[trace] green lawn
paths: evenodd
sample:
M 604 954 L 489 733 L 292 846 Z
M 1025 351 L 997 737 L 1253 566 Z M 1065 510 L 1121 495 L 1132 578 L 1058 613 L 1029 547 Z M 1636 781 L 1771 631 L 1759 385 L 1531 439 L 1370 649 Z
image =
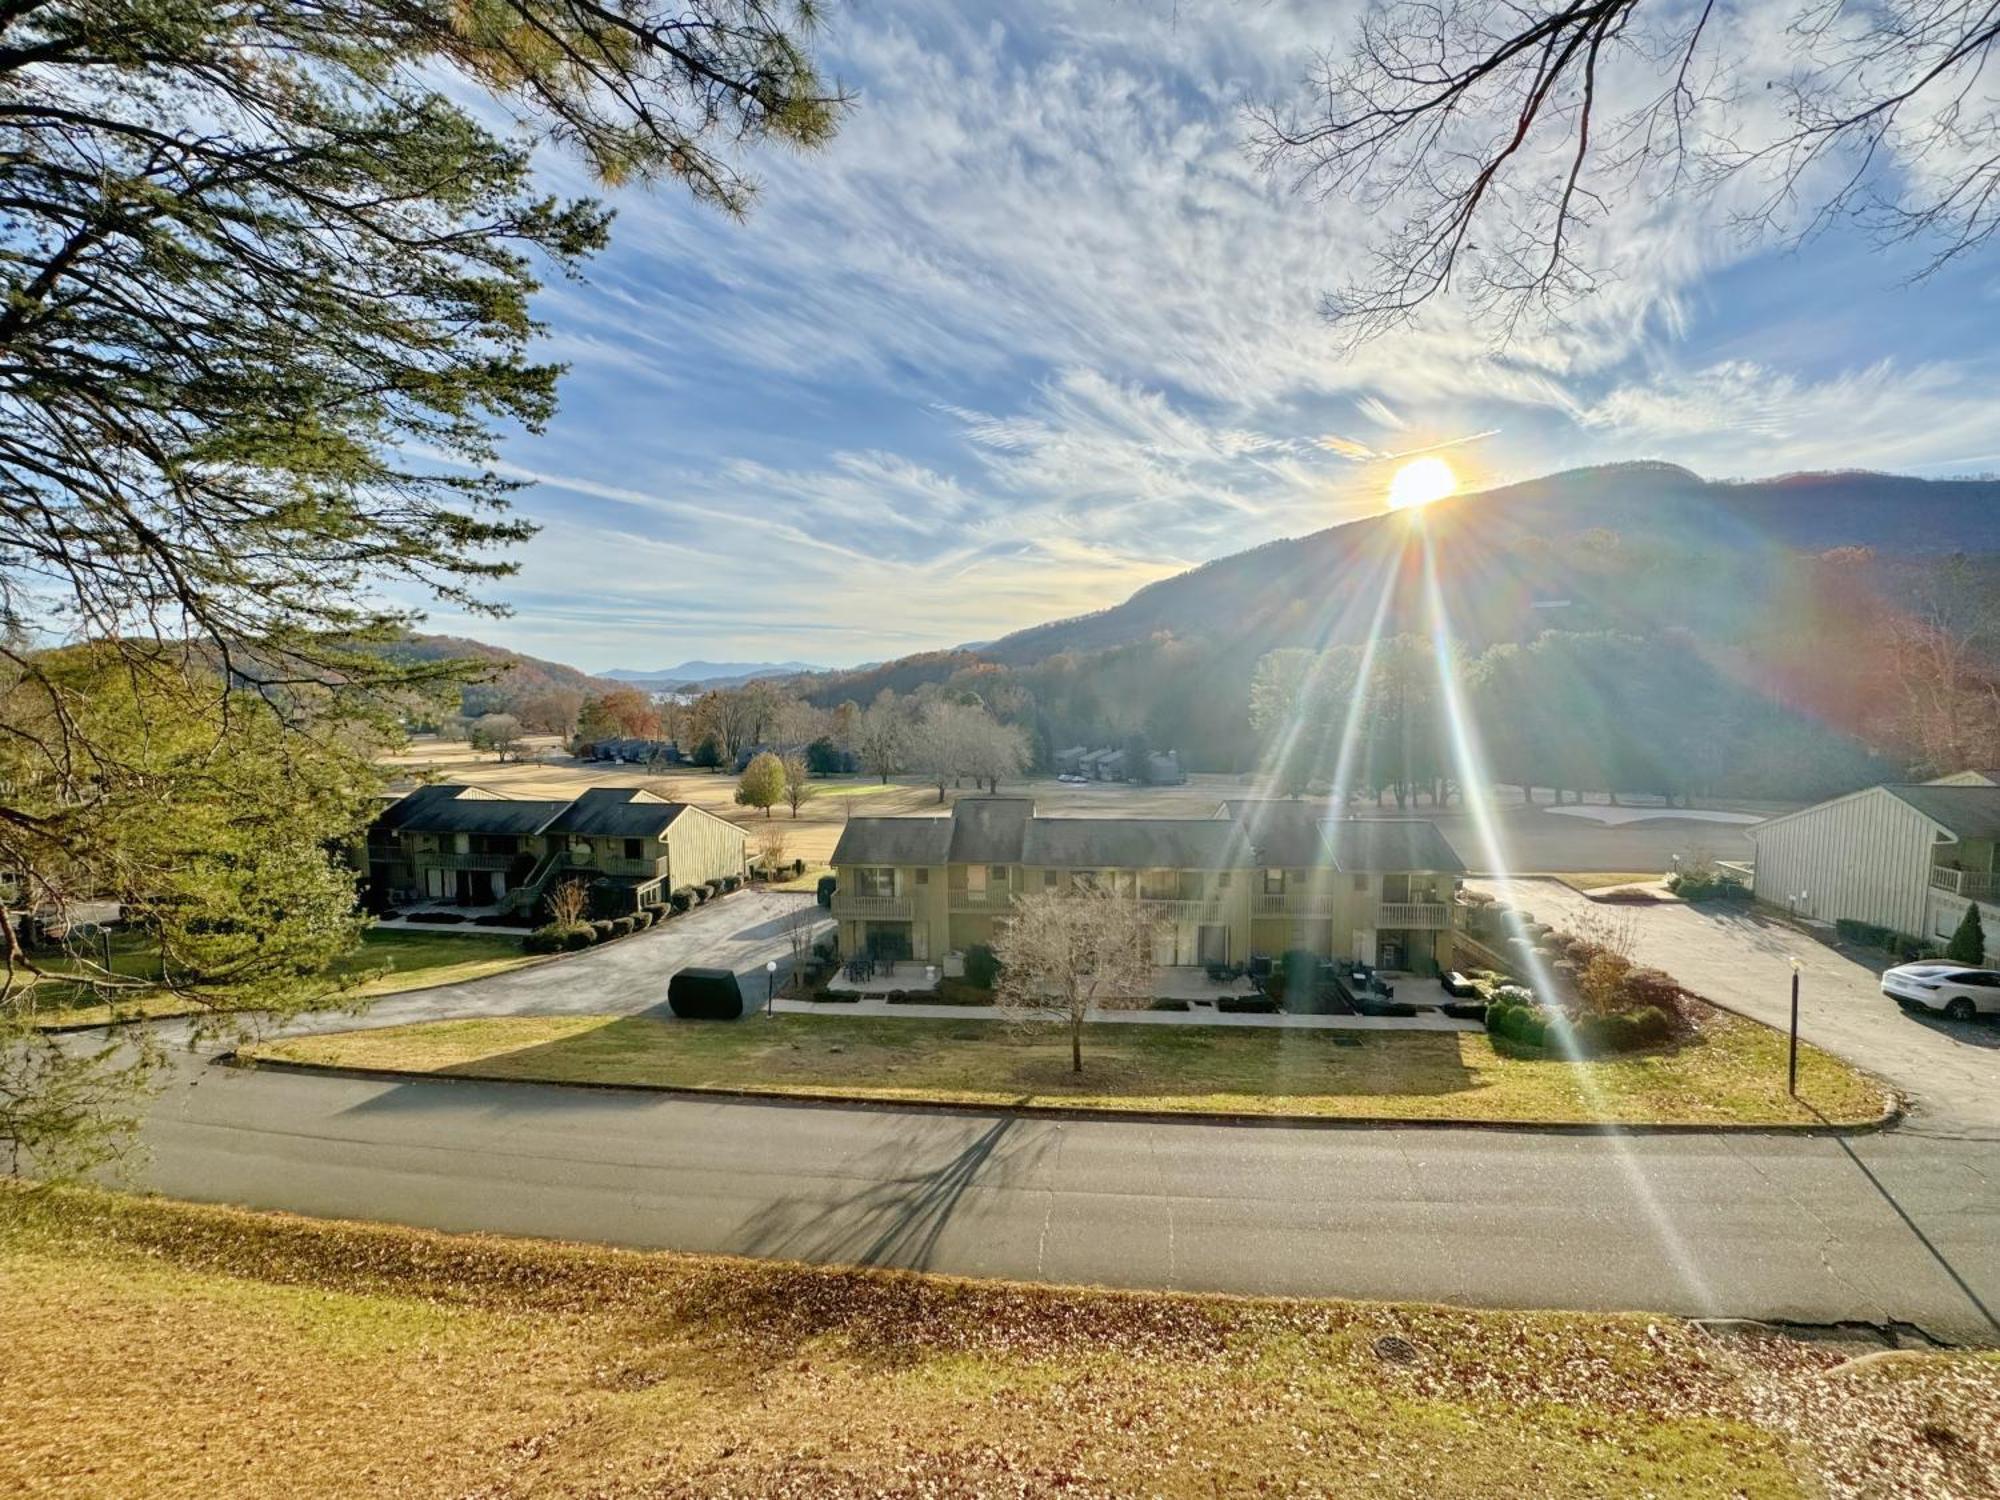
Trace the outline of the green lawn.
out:
M 1557 873 L 1549 877 L 1581 894 L 1587 894 L 1617 886 L 1637 883 L 1658 882 L 1663 878 L 1660 871 L 1644 872 L 1575 872 Z
M 375 970 L 386 970 L 361 983 L 352 993 L 360 997 L 373 997 L 483 977 L 534 962 L 522 952 L 520 935 L 480 930 L 450 934 L 424 932 L 369 930 L 354 953 L 334 966 L 335 977 L 343 978 Z M 86 984 L 56 981 L 37 986 L 37 1024 L 47 1027 L 93 1026 L 126 1019 L 160 1019 L 201 1013 L 205 1008 L 168 993 L 134 991 L 108 996 Z M 117 974 L 150 979 L 159 978 L 159 955 L 137 935 L 121 934 L 113 942 L 112 967 Z M 75 969 L 76 965 L 59 961 L 58 968 Z
M 1817 1048 L 1801 1056 L 1801 1104 L 1786 1097 L 1783 1040 L 1765 1027 L 1719 1015 L 1700 1044 L 1579 1065 L 1552 1058 L 1501 1055 L 1483 1033 L 1339 1032 L 1170 1025 L 1100 1024 L 1087 1028 L 1082 1078 L 1070 1073 L 1067 1038 L 1046 1031 L 1024 1036 L 994 1021 L 789 1014 L 707 1025 L 611 1016 L 517 1017 L 451 1021 L 271 1041 L 249 1049 L 248 1056 L 303 1063 L 496 1078 L 741 1090 L 820 1097 L 1361 1118 L 1557 1122 L 1808 1124 L 1820 1117 L 1857 1124 L 1879 1117 L 1885 1100 L 1880 1086 Z
M 711 1496 L 1142 1495 L 1188 1500 L 1248 1494 L 1483 1500 L 1501 1496 L 1783 1500 L 1826 1493 L 1827 1475 L 1867 1473 L 1874 1494 L 1939 1494 L 1993 1455 L 2000 1364 L 1974 1355 L 1911 1355 L 1850 1367 L 1846 1350 L 1749 1335 L 1723 1340 L 1670 1317 L 1469 1311 L 1435 1306 L 1088 1291 L 453 1235 L 70 1191 L 30 1193 L 0 1188 L 0 1400 L 0 1493 L 98 1496 L 607 1495 Z

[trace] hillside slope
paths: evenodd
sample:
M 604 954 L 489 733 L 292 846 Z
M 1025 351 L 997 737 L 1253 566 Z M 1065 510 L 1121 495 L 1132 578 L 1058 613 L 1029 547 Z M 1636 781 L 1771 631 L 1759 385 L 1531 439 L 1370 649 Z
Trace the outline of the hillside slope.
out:
M 1747 483 L 1710 482 L 1677 465 L 1644 463 L 1575 470 L 1442 502 L 1429 510 L 1447 566 L 1458 560 L 1469 574 L 1472 552 L 1504 553 L 1519 564 L 1508 581 L 1517 595 L 1506 619 L 1485 620 L 1477 634 L 1503 639 L 1529 629 L 1537 617 L 1521 611 L 1569 599 L 1578 619 L 1583 605 L 1612 604 L 1611 615 L 1628 615 L 1614 600 L 1594 601 L 1589 583 L 1559 544 L 1599 531 L 1615 532 L 1625 544 L 1683 556 L 1691 552 L 1749 560 L 1778 553 L 1865 546 L 1884 554 L 2000 553 L 2000 480 L 1937 480 L 1859 473 L 1803 474 Z M 1147 586 L 1113 608 L 1016 632 L 982 648 L 981 657 L 1024 666 L 1062 652 L 1086 652 L 1136 642 L 1163 631 L 1185 637 L 1236 637 L 1256 645 L 1286 644 L 1300 619 L 1294 603 L 1314 596 L 1405 527 L 1403 516 L 1385 514 L 1266 544 Z

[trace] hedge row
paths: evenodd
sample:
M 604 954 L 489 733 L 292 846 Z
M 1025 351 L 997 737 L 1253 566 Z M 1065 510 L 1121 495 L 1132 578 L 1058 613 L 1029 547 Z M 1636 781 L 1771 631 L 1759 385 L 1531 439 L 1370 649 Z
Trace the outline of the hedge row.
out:
M 535 954 L 567 952 L 628 936 L 659 924 L 699 903 L 739 888 L 742 882 L 736 877 L 725 877 L 722 881 L 675 890 L 667 900 L 648 903 L 633 913 L 613 918 L 579 922 L 566 925 L 548 924 L 529 933 L 523 940 L 524 951 Z
M 1842 918 L 1835 921 L 1836 932 L 1842 939 L 1860 946 L 1871 947 L 1897 955 L 1905 962 L 1936 955 L 1936 949 L 1922 938 L 1902 933 L 1886 926 Z

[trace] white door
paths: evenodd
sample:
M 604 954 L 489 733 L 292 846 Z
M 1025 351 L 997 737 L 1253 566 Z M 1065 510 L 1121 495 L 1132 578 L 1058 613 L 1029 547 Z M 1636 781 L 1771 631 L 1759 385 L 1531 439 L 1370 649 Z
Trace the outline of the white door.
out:
M 425 871 L 425 887 L 427 896 L 433 900 L 440 900 L 445 898 L 445 871 L 436 867 L 428 867 Z
M 1376 960 L 1375 933 L 1373 929 L 1354 931 L 1354 956 L 1359 962 L 1373 966 Z

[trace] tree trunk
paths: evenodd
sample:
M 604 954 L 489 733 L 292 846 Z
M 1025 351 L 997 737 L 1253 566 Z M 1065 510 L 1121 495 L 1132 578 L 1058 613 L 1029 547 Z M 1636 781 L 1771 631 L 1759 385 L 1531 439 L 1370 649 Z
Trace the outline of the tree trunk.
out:
M 946 799 L 946 787 L 944 783 L 940 782 L 937 786 L 937 800 L 941 805 Z
M 1072 1021 L 1072 1072 L 1079 1075 L 1082 1071 L 1081 1052 L 1081 1033 L 1082 1019 L 1081 1015 L 1074 1015 Z

